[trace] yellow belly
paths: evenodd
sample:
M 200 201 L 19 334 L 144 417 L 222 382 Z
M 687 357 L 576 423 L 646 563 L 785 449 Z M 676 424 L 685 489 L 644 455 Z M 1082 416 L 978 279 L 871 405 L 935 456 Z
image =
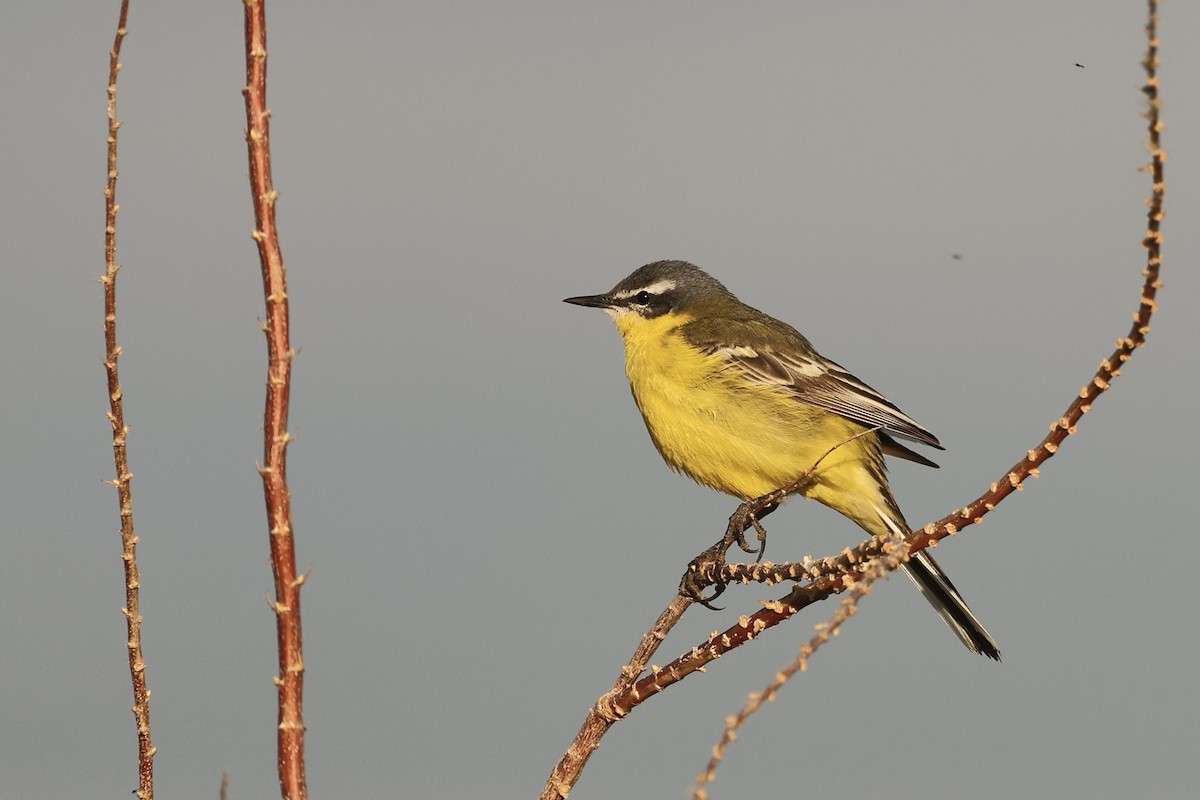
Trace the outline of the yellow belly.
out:
M 820 460 L 809 484 L 800 492 L 839 511 L 872 533 L 883 533 L 878 507 L 892 504 L 881 488 L 882 458 L 877 437 L 872 433 L 842 445 L 865 428 L 827 411 L 800 402 L 780 388 L 750 384 L 719 356 L 708 356 L 687 344 L 680 336 L 626 336 L 626 368 L 633 394 L 654 443 L 668 465 L 707 486 L 742 499 L 752 499 L 791 483 Z

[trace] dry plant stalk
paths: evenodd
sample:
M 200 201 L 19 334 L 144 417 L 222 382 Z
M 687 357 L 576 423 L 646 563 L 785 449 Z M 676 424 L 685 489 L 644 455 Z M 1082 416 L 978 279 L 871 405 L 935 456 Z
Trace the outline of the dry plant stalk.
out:
M 269 128 L 270 113 L 266 103 L 266 22 L 264 0 L 245 0 L 246 87 L 244 91 L 247 119 L 247 139 L 251 189 L 256 225 L 253 235 L 258 247 L 265 297 L 266 319 L 263 325 L 268 347 L 268 369 L 264 421 L 264 461 L 260 468 L 270 529 L 270 549 L 274 577 L 279 673 L 276 679 L 278 694 L 278 766 L 282 797 L 292 800 L 305 800 L 307 793 L 304 756 L 303 679 L 300 590 L 305 578 L 296 573 L 291 507 L 286 472 L 291 367 L 295 352 L 290 348 L 288 302 L 285 269 L 276 229 L 275 204 L 278 196 L 273 187 L 270 165 Z
M 753 580 L 770 583 L 807 577 L 810 583 L 796 586 L 789 594 L 747 617 L 661 668 L 654 667 L 640 679 L 655 651 L 692 602 L 677 596 L 646 634 L 611 690 L 601 697 L 588 714 L 575 739 L 551 773 L 541 796 L 542 800 L 566 798 L 604 734 L 618 720 L 656 694 L 795 614 L 799 609 L 847 589 L 847 575 L 859 575 L 862 563 L 878 556 L 884 543 L 874 538 L 833 558 L 798 564 L 727 565 L 704 576 L 709 583 Z M 1052 457 L 1099 396 L 1107 391 L 1120 369 L 1145 342 L 1151 317 L 1155 311 L 1161 261 L 1165 153 L 1162 149 L 1158 69 L 1158 0 L 1148 0 L 1147 51 L 1142 63 L 1148 79 L 1141 90 L 1147 95 L 1148 149 L 1151 159 L 1144 169 L 1152 175 L 1152 194 L 1148 200 L 1147 229 L 1142 244 L 1148 255 L 1140 298 L 1129 333 L 1117 341 L 1114 352 L 1101 362 L 1090 382 L 1082 388 L 1062 416 L 1051 425 L 1050 433 L 982 495 L 960 509 L 912 534 L 904 543 L 910 555 L 977 523 L 1008 495 L 1021 489 L 1026 478 L 1038 476 L 1039 466 Z M 750 507 L 761 507 L 757 501 L 750 501 Z
M 139 600 L 140 580 L 136 556 L 137 537 L 134 529 L 131 483 L 127 452 L 128 427 L 124 421 L 123 394 L 119 379 L 118 360 L 122 351 L 117 342 L 116 319 L 116 281 L 119 267 L 116 261 L 116 223 L 119 206 L 116 202 L 118 130 L 120 126 L 117 116 L 117 79 L 120 68 L 119 55 L 126 32 L 129 0 L 122 0 L 117 29 L 110 55 L 107 95 L 108 134 L 107 139 L 107 180 L 104 192 L 106 212 L 105 245 L 106 274 L 98 280 L 104 285 L 104 327 L 106 351 L 105 365 L 110 405 L 107 417 L 111 424 L 116 479 L 110 482 L 118 490 L 126 597 L 124 612 L 127 623 L 127 648 L 134 698 L 132 710 L 136 722 L 139 758 L 139 787 L 136 794 L 142 800 L 153 800 L 153 761 L 156 751 L 151 739 L 149 698 L 151 693 L 147 686 L 140 634 L 142 619 Z
M 867 562 L 855 575 L 850 593 L 842 599 L 838 609 L 830 620 L 816 626 L 816 634 L 800 648 L 797 656 L 788 666 L 781 670 L 762 692 L 752 694 L 737 715 L 727 718 L 725 729 L 704 771 L 697 778 L 693 793 L 693 800 L 707 800 L 708 796 L 706 787 L 715 780 L 716 771 L 726 754 L 729 746 L 737 737 L 737 732 L 751 716 L 762 708 L 765 702 L 773 702 L 779 690 L 798 672 L 805 671 L 811 657 L 827 642 L 838 634 L 842 625 L 857 612 L 859 600 L 869 594 L 874 583 L 899 568 L 908 558 L 906 540 L 897 533 L 882 541 L 881 555 Z

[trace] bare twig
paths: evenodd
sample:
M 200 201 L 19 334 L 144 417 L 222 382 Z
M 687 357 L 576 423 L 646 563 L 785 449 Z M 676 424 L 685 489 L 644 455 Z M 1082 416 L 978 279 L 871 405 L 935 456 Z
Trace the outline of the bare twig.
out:
M 117 342 L 116 319 L 116 281 L 119 267 L 116 261 L 116 223 L 119 206 L 116 202 L 118 130 L 120 126 L 117 116 L 117 78 L 121 66 L 119 57 L 126 30 L 129 1 L 122 0 L 116 34 L 110 56 L 107 92 L 108 97 L 107 180 L 104 192 L 106 212 L 105 247 L 106 273 L 99 280 L 104 286 L 106 370 L 110 407 L 107 417 L 111 423 L 116 478 L 112 483 L 118 490 L 126 595 L 126 603 L 123 610 L 127 623 L 127 648 L 134 698 L 133 712 L 136 722 L 139 756 L 139 788 L 136 795 L 143 800 L 153 800 L 153 761 L 156 751 L 151 739 L 149 697 L 140 634 L 142 619 L 139 600 L 140 579 L 136 556 L 137 537 L 134 529 L 131 478 L 127 454 L 127 438 L 129 430 L 124 420 L 123 393 L 119 379 L 118 360 L 122 351 Z
M 588 759 L 599 745 L 600 740 L 610 727 L 627 713 L 616 710 L 610 702 L 613 697 L 621 696 L 630 691 L 656 650 L 693 601 L 677 594 L 643 638 L 612 689 L 598 700 L 588 714 L 575 739 L 553 770 L 540 797 L 544 800 L 553 800 L 566 797 L 579 778 Z
M 278 765 L 282 796 L 288 800 L 304 800 L 307 796 L 304 755 L 303 678 L 300 589 L 305 577 L 296 573 L 290 496 L 287 483 L 286 460 L 291 367 L 295 352 L 290 348 L 286 275 L 276 227 L 275 204 L 278 196 L 273 187 L 270 165 L 269 128 L 270 113 L 266 101 L 266 22 L 264 0 L 245 0 L 245 40 L 247 81 L 244 91 L 247 119 L 247 138 L 252 196 L 256 225 L 252 236 L 258 245 L 267 317 L 263 325 L 268 347 L 268 369 L 264 421 L 264 462 L 260 468 L 270 529 L 270 548 L 274 577 L 279 673 L 276 679 L 278 690 Z
M 905 539 L 897 532 L 881 541 L 881 555 L 867 562 L 856 575 L 850 592 L 841 602 L 838 609 L 830 620 L 817 626 L 815 635 L 801 647 L 797 656 L 788 666 L 778 672 L 769 685 L 761 693 L 753 693 L 737 715 L 727 718 L 725 729 L 704 771 L 698 777 L 693 793 L 694 800 L 707 800 L 707 785 L 715 780 L 716 770 L 724 758 L 729 746 L 737 737 L 737 732 L 752 715 L 761 709 L 764 703 L 773 702 L 780 689 L 798 672 L 806 670 L 810 659 L 822 645 L 838 634 L 845 621 L 856 614 L 859 600 L 869 593 L 875 581 L 886 576 L 900 567 L 908 557 Z
M 874 537 L 836 557 L 817 562 L 781 565 L 698 565 L 694 575 L 707 585 L 742 580 L 778 581 L 809 577 L 810 583 L 795 587 L 789 594 L 752 615 L 740 617 L 739 622 L 661 668 L 653 667 L 649 675 L 631 681 L 630 670 L 645 667 L 635 657 L 615 685 L 592 709 L 568 751 L 553 770 L 541 798 L 565 798 L 578 779 L 585 764 L 610 725 L 659 692 L 796 613 L 801 608 L 846 589 L 847 575 L 859 575 L 864 561 L 878 556 L 884 543 Z M 1147 231 L 1142 243 L 1148 257 L 1140 299 L 1129 333 L 1117 341 L 1115 352 L 1101 362 L 1091 381 L 1084 386 L 1044 439 L 983 494 L 964 507 L 910 535 L 904 542 L 910 554 L 935 545 L 942 539 L 978 522 L 1031 476 L 1037 477 L 1039 466 L 1053 456 L 1097 398 L 1107 390 L 1133 352 L 1144 345 L 1156 304 L 1161 258 L 1165 153 L 1162 149 L 1157 48 L 1157 1 L 1148 0 L 1149 20 L 1145 28 L 1149 44 L 1143 64 L 1148 79 L 1142 90 L 1148 96 L 1148 150 L 1152 159 L 1145 169 L 1152 176 Z M 640 653 L 649 639 L 657 646 L 686 610 L 677 597 L 639 645 Z M 760 498 L 749 505 L 759 511 L 767 505 Z M 749 527 L 752 514 L 744 518 Z
M 753 523 L 753 518 L 767 507 L 775 504 L 804 484 L 822 461 L 836 449 L 872 431 L 868 430 L 852 436 L 830 448 L 802 475 L 790 484 L 761 498 L 742 504 L 731 518 L 724 539 L 699 556 L 690 565 L 679 594 L 674 598 L 642 640 L 612 689 L 598 700 L 589 713 L 574 741 L 550 775 L 541 798 L 565 797 L 578 778 L 587 760 L 611 725 L 629 713 L 632 707 L 626 703 L 614 702 L 619 698 L 627 698 L 662 642 L 690 605 L 697 600 L 697 595 L 686 590 L 688 575 L 698 571 L 697 564 L 719 565 L 723 563 L 724 551 L 734 543 L 733 532 L 741 533 Z M 651 667 L 652 672 L 657 674 L 659 668 Z

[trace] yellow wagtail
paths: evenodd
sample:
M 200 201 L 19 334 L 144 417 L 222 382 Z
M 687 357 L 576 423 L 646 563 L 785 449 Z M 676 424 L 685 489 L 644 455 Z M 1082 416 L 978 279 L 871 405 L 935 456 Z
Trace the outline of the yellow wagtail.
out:
M 896 441 L 895 436 L 943 449 L 936 437 L 842 367 L 818 354 L 806 338 L 790 326 L 740 302 L 721 283 L 693 265 L 682 261 L 660 261 L 641 267 L 604 294 L 569 298 L 564 302 L 601 309 L 612 317 L 624 340 L 627 378 L 652 440 L 667 464 L 702 484 L 746 501 L 790 484 L 819 461 L 816 470 L 799 491 L 846 516 L 872 535 L 911 532 L 891 493 L 885 474 L 884 454 L 936 467 L 931 461 Z M 942 618 L 971 651 L 999 660 L 998 647 L 934 559 L 922 550 L 903 567 Z

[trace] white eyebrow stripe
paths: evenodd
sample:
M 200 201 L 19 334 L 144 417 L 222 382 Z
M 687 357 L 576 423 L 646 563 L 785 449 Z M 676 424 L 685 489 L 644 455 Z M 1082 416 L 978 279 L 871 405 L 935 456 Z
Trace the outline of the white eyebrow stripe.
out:
M 675 289 L 677 285 L 675 281 L 670 279 L 664 279 L 647 286 L 631 288 L 612 293 L 613 299 L 626 299 L 635 295 L 643 291 L 653 295 L 660 295 L 671 290 Z

